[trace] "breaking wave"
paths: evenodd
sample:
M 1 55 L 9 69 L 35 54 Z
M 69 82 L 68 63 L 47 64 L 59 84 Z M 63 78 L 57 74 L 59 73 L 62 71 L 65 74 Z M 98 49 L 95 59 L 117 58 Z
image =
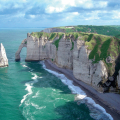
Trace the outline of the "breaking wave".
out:
M 21 106 L 27 98 L 27 97 L 33 93 L 32 90 L 33 84 L 34 84 L 39 81 L 37 80 L 38 76 L 34 73 L 31 72 L 32 76 L 33 74 L 32 80 L 34 80 L 26 83 L 25 84 L 26 88 L 24 89 L 29 92 L 25 95 L 24 95 L 22 100 L 21 101 L 20 105 L 18 106 Z M 38 94 L 37 92 L 36 95 Z M 34 95 L 33 97 L 35 97 Z M 27 66 L 26 65 L 26 67 L 27 67 Z

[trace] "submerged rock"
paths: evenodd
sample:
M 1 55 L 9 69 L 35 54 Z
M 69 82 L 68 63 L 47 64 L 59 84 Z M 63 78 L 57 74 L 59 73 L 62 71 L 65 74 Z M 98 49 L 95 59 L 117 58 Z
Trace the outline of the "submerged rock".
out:
M 8 66 L 8 60 L 6 54 L 5 49 L 2 43 L 0 45 L 0 67 L 3 67 Z

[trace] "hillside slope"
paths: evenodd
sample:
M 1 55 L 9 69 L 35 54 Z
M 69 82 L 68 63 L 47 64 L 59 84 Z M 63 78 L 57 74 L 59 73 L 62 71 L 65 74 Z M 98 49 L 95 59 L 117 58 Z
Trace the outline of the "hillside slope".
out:
M 65 29 L 65 32 L 68 32 L 66 33 L 71 32 L 80 32 L 95 33 L 104 35 L 115 36 L 119 34 L 120 34 L 120 26 L 99 26 L 85 25 L 79 25 L 77 26 L 71 26 L 73 27 L 70 26 L 66 27 L 68 26 L 64 27 L 56 27 L 60 29 Z

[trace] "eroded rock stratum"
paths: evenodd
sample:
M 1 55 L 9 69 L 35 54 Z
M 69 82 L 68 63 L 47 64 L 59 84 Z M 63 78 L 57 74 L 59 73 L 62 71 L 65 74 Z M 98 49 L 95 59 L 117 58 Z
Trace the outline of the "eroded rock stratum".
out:
M 94 87 L 96 90 L 101 91 L 110 91 L 111 89 L 115 91 L 120 88 L 120 77 L 119 70 L 120 66 L 119 61 L 119 39 L 109 36 L 94 34 L 78 32 L 68 33 L 56 32 L 48 33 L 42 32 L 38 32 L 34 33 L 34 32 L 30 34 L 28 32 L 27 38 L 23 40 L 15 56 L 16 61 L 20 61 L 20 53 L 23 47 L 27 47 L 27 50 L 26 61 L 38 61 L 48 59 L 59 67 L 73 70 L 73 74 L 75 78 L 84 82 Z

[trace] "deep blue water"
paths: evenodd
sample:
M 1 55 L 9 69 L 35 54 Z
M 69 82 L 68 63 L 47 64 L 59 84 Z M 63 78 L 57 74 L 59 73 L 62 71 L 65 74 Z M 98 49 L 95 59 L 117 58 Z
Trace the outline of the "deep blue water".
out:
M 26 48 L 23 48 L 23 49 L 20 56 L 21 56 L 21 61 L 19 62 L 15 62 L 15 53 L 23 39 L 27 38 L 27 33 L 36 32 L 40 31 L 44 28 L 32 28 L 27 29 L 23 28 L 25 29 L 0 29 L 0 43 L 3 43 L 4 47 L 5 47 L 7 56 L 9 61 L 9 66 L 4 68 L 0 68 L 0 120 L 92 120 L 96 119 L 100 120 L 109 120 L 109 118 L 98 109 L 93 106 L 93 104 L 87 104 L 86 100 L 90 101 L 91 99 L 86 97 L 86 99 L 84 99 L 80 100 L 81 96 L 84 98 L 86 96 L 84 92 L 79 88 L 72 85 L 72 82 L 67 79 L 64 75 L 60 75 L 54 72 L 46 70 L 44 64 L 45 63 L 35 62 L 25 62 L 26 50 Z M 77 96 L 76 93 L 81 93 L 81 94 Z

